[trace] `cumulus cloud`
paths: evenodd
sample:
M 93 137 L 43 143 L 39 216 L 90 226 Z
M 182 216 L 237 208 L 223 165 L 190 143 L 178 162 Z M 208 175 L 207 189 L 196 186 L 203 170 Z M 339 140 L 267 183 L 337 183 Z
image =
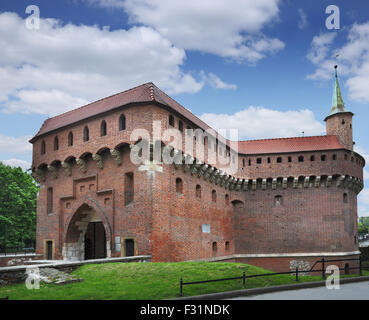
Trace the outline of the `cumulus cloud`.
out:
M 261 31 L 266 25 L 278 21 L 279 10 L 278 5 L 281 0 L 235 0 L 231 3 L 227 0 L 208 0 L 196 1 L 150 0 L 84 0 L 90 3 L 99 5 L 103 7 L 110 7 L 122 9 L 129 15 L 132 24 L 143 24 L 152 27 L 176 46 L 188 50 L 195 50 L 241 61 L 246 61 L 254 63 L 270 54 L 283 49 L 285 44 L 277 38 L 269 38 Z
M 32 136 L 27 136 L 15 137 L 7 136 L 0 134 L 0 154 L 3 153 L 9 154 L 9 153 L 13 154 L 28 153 L 32 151 L 32 145 L 28 142 L 31 137 Z
M 270 109 L 263 107 L 257 107 L 252 106 L 232 114 L 224 114 L 206 113 L 199 116 L 205 122 L 215 129 L 238 129 L 239 139 L 258 139 L 263 138 L 286 137 L 301 136 L 302 132 L 306 135 L 317 135 L 324 134 L 325 128 L 320 122 L 316 120 L 312 111 L 307 109 L 296 111 L 279 111 Z
M 237 85 L 233 84 L 229 84 L 221 80 L 218 76 L 211 72 L 207 74 L 203 71 L 201 71 L 200 74 L 204 82 L 208 83 L 211 87 L 219 89 L 228 89 L 235 90 L 237 89 Z
M 123 90 L 145 82 L 152 81 L 169 93 L 198 92 L 203 87 L 204 83 L 195 79 L 191 74 L 183 72 L 181 68 L 186 58 L 185 51 L 176 47 L 153 28 L 145 26 L 135 26 L 127 30 L 122 29 L 113 31 L 97 26 L 90 26 L 67 24 L 63 25 L 60 21 L 53 19 L 41 19 L 40 30 L 30 30 L 25 27 L 25 21 L 16 14 L 7 12 L 0 14 L 0 47 L 2 48 L 0 58 L 0 77 L 8 80 L 0 82 L 0 107 L 7 112 L 29 112 L 52 115 L 74 108 L 85 103 Z
M 315 72 L 307 77 L 310 79 L 317 80 L 324 80 L 331 79 L 334 64 L 339 63 L 339 74 L 347 77 L 346 85 L 348 89 L 349 97 L 353 100 L 361 102 L 369 102 L 369 21 L 361 24 L 356 23 L 351 26 L 348 30 L 344 45 L 339 47 L 334 45 L 333 41 L 337 34 L 333 32 L 321 34 L 313 38 L 310 51 L 307 56 L 310 61 L 316 66 Z M 335 54 L 339 54 L 338 58 Z
M 318 36 L 314 36 L 311 45 L 311 49 L 307 56 L 307 57 L 312 63 L 316 64 L 322 62 L 327 56 L 328 51 L 329 53 L 330 46 L 335 38 L 336 37 L 336 33 L 330 32 L 332 33 L 322 33 Z
M 0 162 L 5 163 L 3 164 L 8 165 L 14 167 L 20 167 L 25 171 L 26 171 L 31 168 L 31 163 L 28 162 L 23 160 L 17 159 L 9 159 L 7 160 L 1 160 Z

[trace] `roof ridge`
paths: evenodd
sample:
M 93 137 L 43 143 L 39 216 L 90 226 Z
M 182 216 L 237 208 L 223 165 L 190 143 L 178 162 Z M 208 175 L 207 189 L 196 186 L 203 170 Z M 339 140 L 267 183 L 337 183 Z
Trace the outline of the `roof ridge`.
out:
M 246 142 L 263 141 L 280 140 L 286 140 L 297 139 L 314 138 L 326 137 L 331 136 L 335 136 L 333 135 L 326 135 L 322 134 L 322 135 L 309 136 L 299 137 L 287 137 L 273 138 L 259 139 L 241 140 L 237 141 L 240 142 Z
M 212 129 L 217 132 L 218 135 L 218 133 L 217 130 L 216 130 L 211 127 L 197 116 L 192 112 L 177 101 L 175 100 L 158 87 L 154 84 L 152 82 L 152 85 L 167 97 L 171 100 L 190 113 L 200 121 L 208 127 Z M 160 102 L 160 101 L 155 100 L 155 101 Z
M 132 91 L 146 85 L 151 84 L 152 84 L 152 82 L 149 82 L 142 84 L 126 90 L 119 92 L 103 98 L 93 101 L 87 104 L 76 108 L 65 112 L 50 118 L 46 118 L 45 122 L 49 120 L 50 119 L 54 119 L 59 117 L 81 109 L 89 106 L 95 103 L 111 98 L 118 95 L 126 93 L 130 91 Z

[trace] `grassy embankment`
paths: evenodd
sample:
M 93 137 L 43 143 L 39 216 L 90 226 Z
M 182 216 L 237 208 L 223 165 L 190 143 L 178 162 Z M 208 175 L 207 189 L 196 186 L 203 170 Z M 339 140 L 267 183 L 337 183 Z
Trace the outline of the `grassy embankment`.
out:
M 190 262 L 182 262 L 178 263 L 113 263 L 84 265 L 72 273 L 85 280 L 81 282 L 64 285 L 42 284 L 39 290 L 28 290 L 23 283 L 0 287 L 0 297 L 9 296 L 9 299 L 61 299 L 70 300 L 95 299 L 99 300 L 106 299 L 163 299 L 179 297 L 179 280 L 181 276 L 185 282 L 242 276 L 243 271 L 246 275 L 266 273 L 271 272 L 264 269 L 249 265 L 236 263 Z M 242 289 L 242 280 L 231 280 L 195 285 L 184 286 L 184 296 L 189 296 L 210 293 Z M 296 283 L 294 275 L 282 275 L 261 277 L 246 279 L 246 288 L 262 287 L 285 284 Z M 319 274 L 312 276 L 300 276 L 300 282 L 323 280 Z M 369 271 L 364 271 L 364 275 L 369 275 Z

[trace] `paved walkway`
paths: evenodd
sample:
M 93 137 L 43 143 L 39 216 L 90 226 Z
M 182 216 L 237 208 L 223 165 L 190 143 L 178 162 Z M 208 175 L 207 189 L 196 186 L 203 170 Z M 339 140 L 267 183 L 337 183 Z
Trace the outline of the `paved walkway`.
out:
M 340 285 L 340 289 L 332 289 L 330 290 L 325 287 L 312 288 L 271 293 L 247 297 L 241 297 L 231 299 L 233 300 L 369 300 L 369 281 L 365 281 L 367 282 L 363 282 L 344 284 Z

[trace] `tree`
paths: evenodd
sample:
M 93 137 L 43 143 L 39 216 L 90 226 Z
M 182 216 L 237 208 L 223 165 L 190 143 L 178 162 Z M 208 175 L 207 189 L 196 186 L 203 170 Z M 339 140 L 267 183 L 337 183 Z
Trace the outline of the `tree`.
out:
M 361 234 L 367 234 L 368 232 L 368 227 L 361 222 L 359 222 L 358 225 L 358 233 Z
M 36 236 L 36 204 L 37 194 L 39 189 L 32 176 L 23 171 L 20 167 L 16 168 L 5 165 L 0 162 L 0 247 L 23 247 L 35 242 Z

